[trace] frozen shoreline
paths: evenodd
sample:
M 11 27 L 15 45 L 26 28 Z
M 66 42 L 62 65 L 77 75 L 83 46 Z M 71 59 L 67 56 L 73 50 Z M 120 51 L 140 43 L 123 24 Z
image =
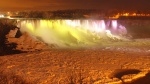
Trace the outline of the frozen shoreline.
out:
M 143 84 L 148 84 L 149 79 L 147 82 L 145 78 L 150 77 L 148 74 L 150 73 L 150 60 L 150 52 L 148 53 L 142 53 L 122 51 L 108 50 L 99 50 L 89 49 L 83 50 L 85 49 L 81 50 L 47 50 L 43 51 L 26 53 L 11 55 L 1 56 L 0 59 L 0 65 L 1 63 L 0 70 L 1 76 L 4 79 L 0 81 L 1 82 L 7 82 L 11 80 L 11 82 L 16 83 L 16 81 L 22 82 L 26 84 L 27 83 L 60 83 L 64 84 L 73 83 L 77 84 L 78 83 L 84 83 L 103 84 L 105 83 L 112 84 L 112 83 L 121 84 L 123 80 L 126 84 L 127 83 L 131 82 L 131 84 L 141 84 L 141 82 L 136 82 L 141 80 L 146 83 Z M 122 75 L 118 77 L 117 74 L 122 74 Z M 15 80 L 14 77 L 19 77 Z M 132 72 L 132 75 L 128 74 Z

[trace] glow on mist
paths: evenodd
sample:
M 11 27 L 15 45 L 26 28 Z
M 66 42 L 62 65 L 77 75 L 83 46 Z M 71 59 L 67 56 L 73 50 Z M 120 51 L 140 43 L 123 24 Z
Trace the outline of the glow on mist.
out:
M 126 28 L 119 24 L 118 26 L 117 20 L 112 20 L 111 23 L 112 24 L 106 25 L 106 22 L 103 20 L 23 20 L 25 21 L 20 21 L 20 24 L 17 25 L 21 28 L 22 33 L 23 32 L 27 32 L 31 35 L 33 36 L 42 38 L 42 42 L 43 41 L 48 44 L 53 44 L 58 46 L 62 48 L 71 47 L 76 47 L 76 48 L 80 47 L 95 46 L 99 45 L 102 41 L 102 39 L 108 38 L 111 39 L 115 40 L 116 39 L 122 39 L 122 35 L 128 34 L 127 33 Z M 111 25 L 111 28 L 109 28 L 107 27 Z

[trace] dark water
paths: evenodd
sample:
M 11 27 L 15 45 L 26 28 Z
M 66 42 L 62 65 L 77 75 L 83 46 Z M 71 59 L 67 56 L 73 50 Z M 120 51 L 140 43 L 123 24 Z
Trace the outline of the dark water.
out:
M 125 26 L 127 30 L 129 35 L 131 35 L 134 39 L 149 38 L 150 38 L 150 20 L 118 20 L 118 24 L 119 23 Z

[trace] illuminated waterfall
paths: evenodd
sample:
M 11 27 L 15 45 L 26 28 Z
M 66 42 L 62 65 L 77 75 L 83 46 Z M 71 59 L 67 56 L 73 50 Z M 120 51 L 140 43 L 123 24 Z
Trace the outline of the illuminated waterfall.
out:
M 122 35 L 128 34 L 127 33 L 126 28 L 123 26 L 117 23 L 117 20 L 114 20 L 106 22 L 103 20 L 23 20 L 22 22 L 21 20 L 19 24 L 18 22 L 18 27 L 20 27 L 22 32 L 27 32 L 32 35 L 36 37 L 38 37 L 42 38 L 42 41 L 49 44 L 54 44 L 58 46 L 63 48 L 68 47 L 81 47 L 94 46 L 99 45 L 102 41 L 102 39 L 110 39 L 114 40 L 118 39 L 122 39 Z

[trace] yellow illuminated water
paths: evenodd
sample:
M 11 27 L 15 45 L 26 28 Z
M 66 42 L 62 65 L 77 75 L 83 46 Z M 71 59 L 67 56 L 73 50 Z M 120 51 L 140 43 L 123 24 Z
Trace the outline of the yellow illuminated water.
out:
M 61 48 L 69 48 L 94 47 L 101 45 L 105 42 L 109 42 L 109 40 L 119 40 L 124 38 L 121 36 L 127 34 L 126 28 L 123 26 L 119 24 L 118 24 L 116 20 L 111 20 L 113 21 L 106 22 L 103 20 L 23 20 L 18 25 L 21 29 L 22 32 L 27 32 L 33 36 L 42 38 L 42 42 L 43 41 L 48 44 L 53 44 Z

